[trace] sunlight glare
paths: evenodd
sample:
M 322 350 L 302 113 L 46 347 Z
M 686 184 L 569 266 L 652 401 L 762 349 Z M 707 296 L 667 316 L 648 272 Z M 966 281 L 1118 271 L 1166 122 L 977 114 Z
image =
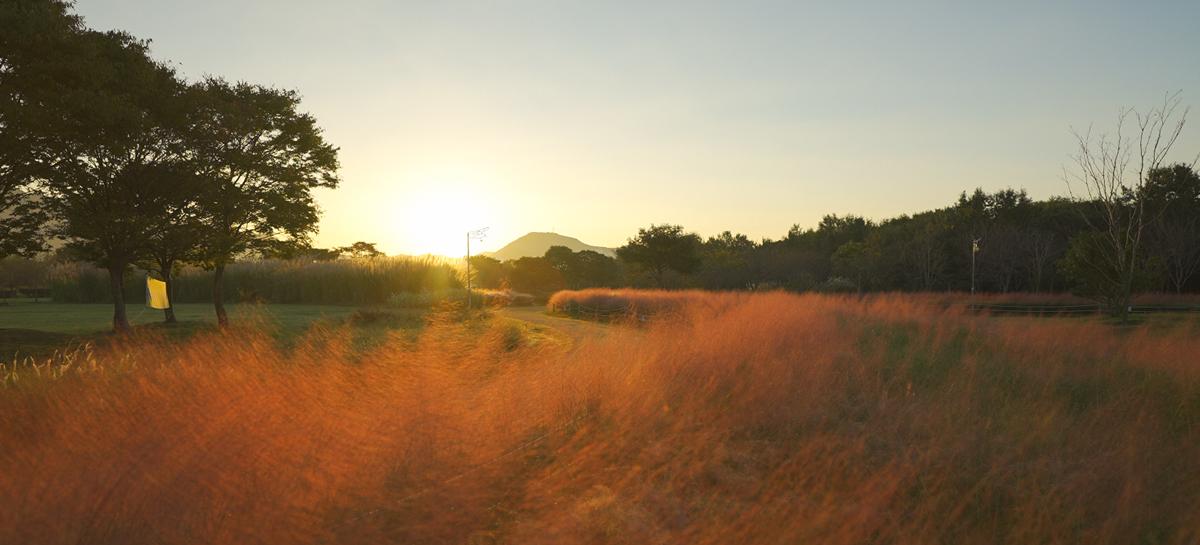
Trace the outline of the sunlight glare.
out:
M 420 252 L 459 258 L 465 254 L 465 235 L 467 231 L 495 225 L 499 212 L 504 208 L 480 176 L 442 173 L 417 177 L 410 186 L 411 190 L 403 197 L 402 216 L 399 222 L 403 231 L 401 236 L 409 241 L 409 246 Z M 490 247 L 488 240 L 472 242 L 472 254 Z

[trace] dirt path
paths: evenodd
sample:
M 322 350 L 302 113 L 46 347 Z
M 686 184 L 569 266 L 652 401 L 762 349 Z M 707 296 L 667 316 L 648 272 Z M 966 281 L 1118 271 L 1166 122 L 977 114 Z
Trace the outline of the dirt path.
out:
M 546 314 L 544 307 L 536 306 L 532 307 L 507 307 L 500 310 L 498 314 L 505 317 L 519 320 L 558 331 L 568 336 L 576 343 L 583 338 L 607 335 L 612 326 L 586 320 L 578 320 Z

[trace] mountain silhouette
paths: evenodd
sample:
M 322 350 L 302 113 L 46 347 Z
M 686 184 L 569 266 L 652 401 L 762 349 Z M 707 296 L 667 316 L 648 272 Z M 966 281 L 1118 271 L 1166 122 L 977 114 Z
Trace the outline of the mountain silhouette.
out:
M 551 246 L 564 246 L 574 251 L 590 250 L 615 258 L 615 250 L 611 248 L 589 245 L 575 238 L 551 232 L 531 232 L 514 240 L 495 252 L 484 254 L 502 261 L 517 259 L 524 257 L 542 257 Z

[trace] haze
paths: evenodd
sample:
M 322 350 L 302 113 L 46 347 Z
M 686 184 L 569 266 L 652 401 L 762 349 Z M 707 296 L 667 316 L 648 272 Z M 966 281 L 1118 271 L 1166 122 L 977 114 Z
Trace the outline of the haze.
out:
M 368 238 L 390 253 L 459 253 L 465 230 L 490 225 L 490 250 L 528 231 L 558 231 L 597 245 L 614 246 L 650 222 L 673 222 L 707 235 L 729 228 L 758 238 L 782 236 L 792 224 L 812 225 L 825 213 L 854 213 L 877 219 L 942 206 L 966 188 L 1026 187 L 1036 199 L 1066 192 L 1059 171 L 1073 145 L 1069 127 L 1108 124 L 1119 106 L 1153 104 L 1166 91 L 1182 89 L 1189 104 L 1199 96 L 1200 3 L 992 3 L 986 6 L 941 3 L 854 5 L 731 2 L 724 5 L 620 3 L 286 2 L 81 0 L 76 8 L 94 28 L 118 28 L 153 40 L 154 56 L 171 60 L 190 78 L 211 74 L 298 89 L 330 140 L 341 148 L 343 189 L 319 194 L 324 215 L 315 245 L 332 246 Z M 1197 149 L 1194 129 L 1177 149 Z

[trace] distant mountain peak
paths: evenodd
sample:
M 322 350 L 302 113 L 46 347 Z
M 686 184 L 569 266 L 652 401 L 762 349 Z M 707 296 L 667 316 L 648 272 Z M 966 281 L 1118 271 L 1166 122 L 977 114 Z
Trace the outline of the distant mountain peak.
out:
M 567 236 L 552 232 L 530 232 L 514 240 L 498 250 L 485 254 L 501 261 L 505 261 L 527 257 L 542 257 L 551 246 L 564 246 L 574 251 L 591 250 L 612 257 L 616 256 L 613 248 L 589 245 L 576 238 Z

